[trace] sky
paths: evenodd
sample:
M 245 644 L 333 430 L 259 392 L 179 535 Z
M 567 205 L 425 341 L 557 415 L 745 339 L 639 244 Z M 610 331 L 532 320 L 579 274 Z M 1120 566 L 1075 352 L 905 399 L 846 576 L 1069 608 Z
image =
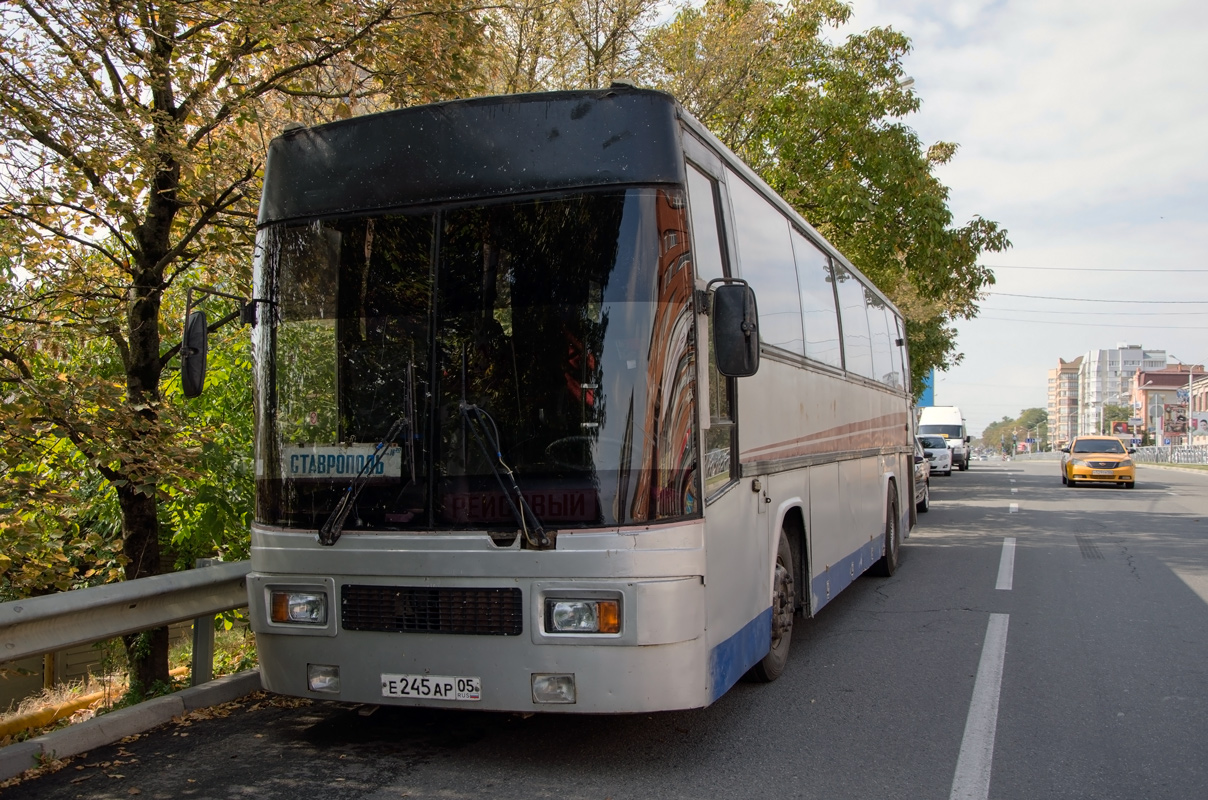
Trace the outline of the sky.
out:
M 1047 403 L 1047 372 L 1065 359 L 1124 343 L 1168 351 L 1170 362 L 1208 363 L 1208 42 L 1208 2 L 1173 0 L 852 0 L 853 20 L 835 35 L 889 26 L 911 37 L 913 49 L 904 64 L 923 106 L 905 120 L 927 145 L 943 140 L 959 144 L 957 155 L 936 173 L 950 190 L 949 205 L 958 226 L 978 214 L 1007 228 L 1012 248 L 982 257 L 997 278 L 976 319 L 957 323 L 962 363 L 935 378 L 935 404 L 960 406 L 974 437 L 992 422 Z

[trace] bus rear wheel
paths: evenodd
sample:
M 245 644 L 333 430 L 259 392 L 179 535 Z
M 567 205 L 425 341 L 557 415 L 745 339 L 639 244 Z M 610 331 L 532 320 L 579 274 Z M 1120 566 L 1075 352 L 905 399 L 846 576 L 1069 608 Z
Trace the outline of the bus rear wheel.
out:
M 782 674 L 787 664 L 795 611 L 795 567 L 787 533 L 782 529 L 779 539 L 775 566 L 772 609 L 771 644 L 768 654 L 751 669 L 751 676 L 759 682 L 771 682 Z
M 900 534 L 898 516 L 898 504 L 895 490 L 891 485 L 887 506 L 884 548 L 884 554 L 881 559 L 874 563 L 871 570 L 875 576 L 890 577 L 895 573 L 898 565 L 900 544 Z

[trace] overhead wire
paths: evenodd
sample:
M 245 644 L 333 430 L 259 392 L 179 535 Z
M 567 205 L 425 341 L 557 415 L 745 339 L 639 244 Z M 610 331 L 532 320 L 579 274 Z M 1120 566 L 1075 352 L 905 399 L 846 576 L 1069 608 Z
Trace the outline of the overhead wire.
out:
M 1104 303 L 1158 305 L 1183 304 L 1191 304 L 1208 305 L 1208 300 L 1157 300 L 1123 299 L 1080 298 L 1022 294 L 993 291 L 988 291 L 986 296 L 995 296 L 1070 302 L 1095 302 Z
M 978 265 L 984 268 L 992 270 L 1024 270 L 1047 271 L 1089 272 L 1102 273 L 1150 273 L 1181 274 L 1208 273 L 1208 269 L 1193 268 L 1189 269 L 1147 268 L 1116 268 L 1082 267 L 1028 266 L 1022 265 Z

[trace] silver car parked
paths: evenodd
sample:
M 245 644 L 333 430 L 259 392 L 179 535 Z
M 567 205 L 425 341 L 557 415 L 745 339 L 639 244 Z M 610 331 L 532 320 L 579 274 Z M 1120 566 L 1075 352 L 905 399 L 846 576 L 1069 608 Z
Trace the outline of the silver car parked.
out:
M 952 454 L 944 437 L 937 435 L 929 434 L 916 437 L 922 447 L 931 466 L 931 473 L 950 476 L 952 472 Z

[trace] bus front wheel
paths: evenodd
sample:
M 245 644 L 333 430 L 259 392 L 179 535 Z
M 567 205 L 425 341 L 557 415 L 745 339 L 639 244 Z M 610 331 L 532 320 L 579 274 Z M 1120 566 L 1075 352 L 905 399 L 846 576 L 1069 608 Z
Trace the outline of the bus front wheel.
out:
M 770 682 L 781 676 L 787 663 L 795 611 L 795 567 L 787 534 L 783 529 L 779 537 L 774 578 L 772 611 L 771 644 L 768 654 L 752 668 L 751 674 L 757 681 Z
M 889 577 L 894 574 L 898 565 L 900 544 L 900 536 L 896 493 L 891 486 L 889 499 L 887 505 L 884 548 L 884 554 L 882 558 L 873 564 L 872 570 L 873 574 L 883 577 Z

